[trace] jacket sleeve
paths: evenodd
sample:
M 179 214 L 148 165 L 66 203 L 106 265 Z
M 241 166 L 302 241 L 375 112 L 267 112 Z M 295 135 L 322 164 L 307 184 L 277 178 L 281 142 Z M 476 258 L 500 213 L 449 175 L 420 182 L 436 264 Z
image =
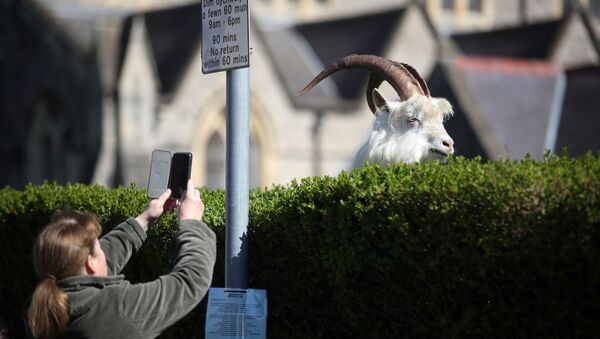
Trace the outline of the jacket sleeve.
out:
M 213 231 L 203 222 L 195 220 L 185 220 L 179 223 L 176 239 L 176 255 L 171 272 L 147 283 L 129 285 L 123 292 L 121 299 L 121 308 L 124 317 L 130 320 L 138 329 L 143 337 L 153 337 L 158 335 L 165 329 L 188 314 L 204 297 L 211 284 L 216 256 L 216 237 Z
M 115 275 L 120 273 L 131 257 L 133 253 L 137 252 L 141 247 L 147 236 L 137 221 L 133 218 L 129 218 L 117 226 L 99 240 L 101 248 L 105 253 L 109 275 Z

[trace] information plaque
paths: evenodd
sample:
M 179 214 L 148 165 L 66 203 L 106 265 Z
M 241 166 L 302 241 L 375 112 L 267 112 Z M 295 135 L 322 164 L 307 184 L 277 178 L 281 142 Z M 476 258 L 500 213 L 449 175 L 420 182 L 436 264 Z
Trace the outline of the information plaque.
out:
M 207 308 L 205 328 L 205 338 L 210 339 L 266 339 L 267 307 L 266 290 L 248 289 L 236 289 L 210 288 Z

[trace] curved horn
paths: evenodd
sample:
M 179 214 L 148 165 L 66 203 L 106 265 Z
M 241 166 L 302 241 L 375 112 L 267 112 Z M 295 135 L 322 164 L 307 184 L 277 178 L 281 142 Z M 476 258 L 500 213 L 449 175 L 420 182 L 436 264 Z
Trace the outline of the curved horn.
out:
M 418 81 L 424 95 L 428 97 L 431 97 L 431 95 L 428 87 L 425 81 L 413 67 L 405 63 L 392 62 L 397 66 L 403 66 L 406 70 L 410 72 L 413 77 Z
M 374 89 L 377 88 L 383 83 L 384 79 L 373 73 L 371 73 L 370 76 L 366 91 L 366 97 L 368 105 L 372 112 L 375 113 L 377 109 L 373 101 L 373 94 L 372 94 Z
M 366 97 L 369 107 L 373 113 L 377 110 L 373 102 L 372 91 L 380 86 L 384 80 L 380 77 L 373 73 L 371 73 L 368 85 L 366 91 Z M 409 65 L 404 63 L 400 63 L 392 61 L 393 64 L 398 67 L 404 67 L 415 79 L 419 84 L 422 92 L 426 97 L 431 97 L 430 92 L 426 83 L 418 73 L 413 67 Z
M 385 79 L 394 89 L 402 100 L 408 100 L 415 92 L 424 95 L 428 95 L 428 90 L 424 90 L 421 84 L 422 78 L 419 82 L 412 73 L 418 74 L 412 67 L 408 66 L 413 72 L 409 71 L 403 64 L 394 62 L 378 56 L 372 55 L 358 55 L 354 54 L 346 56 L 329 65 L 307 84 L 297 95 L 302 95 L 311 89 L 322 80 L 340 70 L 356 68 L 361 68 L 370 71 L 372 75 L 367 88 L 367 99 L 371 110 L 375 112 L 375 108 L 370 94 L 373 88 L 377 88 Z

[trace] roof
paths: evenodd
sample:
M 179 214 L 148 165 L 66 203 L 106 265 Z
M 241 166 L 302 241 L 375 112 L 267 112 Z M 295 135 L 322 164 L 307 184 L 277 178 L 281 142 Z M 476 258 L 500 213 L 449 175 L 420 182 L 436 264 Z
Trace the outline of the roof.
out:
M 46 27 L 49 33 L 68 49 L 72 50 L 78 57 L 85 58 L 90 56 L 94 46 L 94 31 L 95 19 L 90 17 L 78 16 L 64 17 L 61 12 L 54 7 L 37 0 L 23 0 L 21 1 L 13 1 L 9 2 L 30 12 L 35 20 Z
M 202 23 L 202 7 L 200 2 L 193 4 L 145 13 L 145 23 L 149 39 L 161 86 L 160 90 L 162 94 L 171 93 L 176 87 L 187 67 L 194 56 L 201 43 Z
M 477 109 L 472 107 L 478 105 L 470 103 L 467 87 L 463 86 L 465 80 L 452 75 L 459 73 L 454 65 L 449 63 L 437 62 L 426 81 L 433 97 L 441 97 L 446 99 L 452 104 L 454 112 L 454 116 L 446 121 L 444 125 L 448 133 L 454 141 L 456 155 L 471 158 L 478 156 L 485 158 L 490 157 L 496 153 L 495 147 L 496 143 L 492 130 L 483 119 L 477 119 L 481 114 L 468 114 L 472 111 L 479 113 Z
M 467 57 L 458 57 L 457 65 L 470 91 L 478 102 L 482 114 L 494 131 L 499 143 L 503 147 L 510 158 L 521 159 L 528 153 L 537 159 L 541 158 L 546 148 L 553 147 L 548 142 L 549 129 L 556 128 L 553 119 L 559 114 L 564 92 L 564 80 L 563 73 L 555 66 L 547 62 L 516 59 Z
M 384 55 L 397 26 L 405 11 L 405 7 L 394 10 L 359 16 L 329 21 L 298 25 L 295 29 L 314 51 L 323 65 L 329 65 L 344 56 L 352 54 L 363 54 Z M 368 80 L 368 74 L 363 71 L 347 71 L 332 75 L 338 89 L 340 97 L 344 99 L 355 99 L 363 96 L 363 90 Z
M 405 7 L 365 15 L 339 18 L 317 22 L 275 27 L 260 27 L 260 32 L 270 54 L 278 74 L 296 106 L 307 108 L 343 110 L 362 101 L 368 78 L 368 73 L 362 70 L 348 70 L 340 72 L 325 80 L 302 97 L 294 97 L 307 83 L 327 65 L 346 55 L 353 54 L 368 54 L 383 55 L 406 11 Z
M 98 65 L 93 53 L 87 54 L 85 48 L 62 27 L 47 8 L 34 1 L 12 1 L 0 3 L 0 35 L 9 37 L 0 41 L 2 56 L 0 69 L 0 89 L 0 134 L 3 140 L 0 150 L 9 166 L 0 171 L 0 185 L 9 184 L 19 188 L 28 181 L 40 179 L 26 172 L 25 146 L 36 124 L 48 130 L 47 119 L 65 128 L 53 129 L 64 145 L 73 146 L 67 153 L 79 152 L 81 156 L 72 163 L 69 173 L 55 172 L 52 178 L 62 182 L 66 179 L 88 181 L 98 153 L 101 135 L 101 91 L 99 78 Z M 35 143 L 41 141 L 30 138 Z
M 589 150 L 596 151 L 600 150 L 600 101 L 598 99 L 600 84 L 600 66 L 590 66 L 566 71 L 567 83 L 567 87 L 564 100 L 555 150 L 560 152 L 563 147 L 567 148 L 569 154 L 573 156 L 581 155 L 585 153 Z
M 451 35 L 451 39 L 458 47 L 462 53 L 469 55 L 535 59 L 546 59 L 552 51 L 553 46 L 562 24 L 562 20 L 548 21 L 529 24 L 516 27 L 504 28 L 481 32 L 463 33 L 455 34 Z
M 159 90 L 162 95 L 169 95 L 175 91 L 185 72 L 200 46 L 202 27 L 201 20 L 202 8 L 200 2 L 192 4 L 133 14 L 124 18 L 119 43 L 118 56 L 117 79 L 121 76 L 125 60 L 127 48 L 130 42 L 133 21 L 133 17 L 143 16 L 150 47 L 151 57 L 156 66 L 160 85 Z

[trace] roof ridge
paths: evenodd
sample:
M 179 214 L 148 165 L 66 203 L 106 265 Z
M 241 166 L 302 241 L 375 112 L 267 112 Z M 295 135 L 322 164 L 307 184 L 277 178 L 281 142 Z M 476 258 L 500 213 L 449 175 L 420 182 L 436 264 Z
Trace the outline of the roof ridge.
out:
M 469 56 L 463 55 L 458 57 L 457 62 L 458 67 L 463 70 L 467 70 L 485 73 L 499 73 L 517 75 L 533 75 L 542 77 L 545 76 L 555 76 L 562 73 L 562 69 L 550 62 L 538 59 L 532 59 L 510 58 L 501 57 Z

